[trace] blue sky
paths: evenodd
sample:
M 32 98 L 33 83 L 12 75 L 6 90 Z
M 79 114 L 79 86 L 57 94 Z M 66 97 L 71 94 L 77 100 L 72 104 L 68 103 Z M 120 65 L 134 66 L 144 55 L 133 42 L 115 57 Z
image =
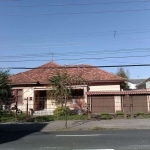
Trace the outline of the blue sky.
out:
M 140 1 L 132 0 L 78 0 L 74 1 L 66 0 L 0 0 L 0 63 L 0 67 L 36 67 L 52 60 L 52 52 L 53 54 L 53 60 L 57 63 L 62 65 L 71 64 L 90 64 L 96 66 L 106 65 L 149 64 L 150 52 L 150 0 L 138 0 Z M 128 69 L 130 73 L 130 78 L 148 78 L 150 75 L 149 71 L 150 67 L 129 67 Z M 115 73 L 118 68 L 102 68 L 107 71 Z M 11 70 L 11 73 L 17 73 L 25 70 Z

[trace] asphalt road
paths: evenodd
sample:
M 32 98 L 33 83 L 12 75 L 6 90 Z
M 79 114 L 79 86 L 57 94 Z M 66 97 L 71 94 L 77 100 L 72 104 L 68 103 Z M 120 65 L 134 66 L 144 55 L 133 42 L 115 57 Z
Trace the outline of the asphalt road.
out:
M 150 150 L 150 130 L 104 130 L 102 131 L 68 131 L 46 132 L 0 132 L 0 150 L 69 150 L 73 149 L 75 150 L 80 149 L 84 149 L 88 150 L 89 149 L 94 150 L 98 149 L 115 150 Z

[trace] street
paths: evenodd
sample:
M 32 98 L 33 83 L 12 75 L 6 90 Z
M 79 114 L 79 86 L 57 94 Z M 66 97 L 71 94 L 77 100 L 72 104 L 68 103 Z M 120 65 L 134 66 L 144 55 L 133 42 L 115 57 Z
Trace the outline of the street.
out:
M 100 131 L 67 131 L 45 132 L 0 132 L 0 150 L 54 150 L 69 150 L 73 149 L 75 150 L 79 149 L 104 150 L 150 150 L 150 130 L 102 130 Z

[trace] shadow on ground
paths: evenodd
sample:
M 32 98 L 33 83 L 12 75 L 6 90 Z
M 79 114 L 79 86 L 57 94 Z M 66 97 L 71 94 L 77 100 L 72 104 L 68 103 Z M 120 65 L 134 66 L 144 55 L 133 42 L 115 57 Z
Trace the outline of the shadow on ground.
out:
M 24 137 L 35 132 L 39 132 L 49 123 L 35 123 L 33 124 L 0 124 L 0 144 L 1 144 L 14 141 Z

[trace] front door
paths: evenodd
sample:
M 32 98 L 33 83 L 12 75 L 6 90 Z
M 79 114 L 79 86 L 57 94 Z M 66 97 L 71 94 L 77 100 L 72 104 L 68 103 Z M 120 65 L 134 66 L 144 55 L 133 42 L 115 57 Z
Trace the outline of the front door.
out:
M 45 109 L 46 101 L 46 91 L 40 91 L 40 97 L 39 101 L 40 99 L 39 104 L 39 108 L 41 109 Z

